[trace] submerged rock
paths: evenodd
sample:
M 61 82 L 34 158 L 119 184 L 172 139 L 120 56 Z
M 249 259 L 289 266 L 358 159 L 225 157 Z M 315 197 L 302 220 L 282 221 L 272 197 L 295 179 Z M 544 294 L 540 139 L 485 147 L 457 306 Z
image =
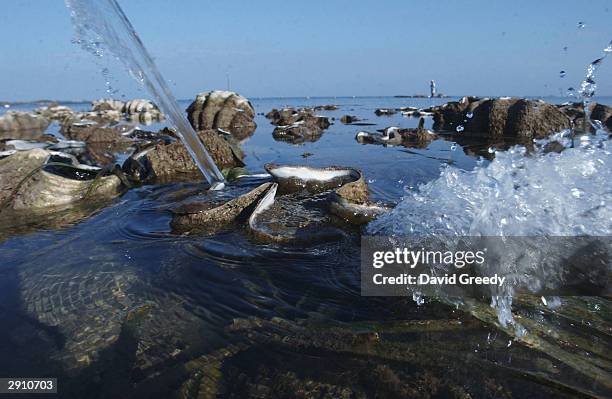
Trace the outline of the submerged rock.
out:
M 522 139 L 545 138 L 551 134 L 572 127 L 569 118 L 553 105 L 537 100 L 531 100 L 512 98 L 486 99 L 480 99 L 472 97 L 464 97 L 461 101 L 448 103 L 438 107 L 433 108 L 434 114 L 434 129 L 455 131 L 468 136 L 497 137 L 510 137 Z
M 41 135 L 44 130 L 48 127 L 50 121 L 43 116 L 32 113 L 13 111 L 9 111 L 0 117 L 0 138 L 19 138 L 17 137 L 13 137 L 13 131 L 21 135 L 23 131 L 32 132 Z
M 116 175 L 103 176 L 100 169 L 78 164 L 75 158 L 65 154 L 39 149 L 35 149 L 28 151 L 21 151 L 0 160 L 0 210 L 9 209 L 29 209 L 46 208 L 68 204 L 89 198 L 97 199 L 110 198 L 120 193 L 121 181 Z
M 236 93 L 228 91 L 212 91 L 198 94 L 194 102 L 191 103 L 187 109 L 187 115 L 190 122 L 196 131 L 212 129 L 217 129 L 231 133 L 236 139 L 241 140 L 251 136 L 256 129 L 256 125 L 254 121 L 255 113 L 254 109 L 250 102 L 244 97 Z
M 165 182 L 199 178 L 201 174 L 189 153 L 181 141 L 168 144 L 160 143 L 137 152 L 125 161 L 123 168 L 124 172 L 133 178 L 140 181 L 161 181 Z M 204 145 L 219 169 L 231 168 L 244 165 L 242 161 L 242 154 L 239 148 L 213 130 L 198 131 L 198 136 Z
M 272 183 L 264 183 L 256 188 L 234 199 L 227 201 L 220 200 L 201 203 L 201 202 L 180 207 L 173 210 L 174 215 L 171 224 L 172 228 L 176 230 L 186 230 L 195 228 L 202 229 L 209 231 L 215 231 L 234 221 L 243 215 L 246 209 L 252 205 L 266 193 L 271 187 Z

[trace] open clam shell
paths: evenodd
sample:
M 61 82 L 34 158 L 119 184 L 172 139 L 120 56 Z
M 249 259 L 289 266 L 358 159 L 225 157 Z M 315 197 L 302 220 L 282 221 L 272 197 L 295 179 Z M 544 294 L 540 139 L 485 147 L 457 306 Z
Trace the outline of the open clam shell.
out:
M 320 168 L 307 166 L 267 164 L 264 167 L 278 185 L 278 190 L 280 194 L 304 191 L 312 193 L 317 193 L 338 188 L 348 183 L 355 182 L 362 178 L 361 174 L 358 170 L 351 168 L 331 166 L 331 167 Z
M 324 199 L 308 194 L 295 194 L 276 197 L 277 186 L 276 182 L 260 201 L 249 219 L 249 227 L 255 238 L 261 241 L 289 244 L 309 244 L 340 239 L 343 234 L 342 230 L 332 225 L 326 207 Z
M 174 215 L 172 220 L 171 225 L 174 230 L 186 230 L 195 228 L 205 230 L 214 231 L 219 229 L 239 218 L 252 205 L 266 193 L 272 190 L 272 183 L 265 183 L 252 190 L 234 199 L 227 201 L 220 200 L 188 205 L 173 210 Z
M 33 209 L 60 206 L 86 199 L 106 199 L 111 198 L 120 193 L 122 184 L 120 179 L 114 175 L 102 175 L 100 168 L 79 164 L 75 157 L 68 154 L 38 149 L 27 151 L 21 151 L 0 160 L 0 175 L 4 175 L 0 182 L 0 197 L 3 205 L 15 210 L 20 209 Z M 24 169 L 30 172 L 24 174 Z
M 361 225 L 366 224 L 381 215 L 391 210 L 392 208 L 370 202 L 362 203 L 354 203 L 340 196 L 335 193 L 329 206 L 330 212 L 336 216 L 354 225 Z

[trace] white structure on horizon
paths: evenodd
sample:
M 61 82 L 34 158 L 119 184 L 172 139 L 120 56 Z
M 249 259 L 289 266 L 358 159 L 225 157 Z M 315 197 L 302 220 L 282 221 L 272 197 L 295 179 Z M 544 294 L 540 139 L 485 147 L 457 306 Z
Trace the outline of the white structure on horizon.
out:
M 430 83 L 430 97 L 432 98 L 436 96 L 436 85 L 434 80 L 431 80 Z

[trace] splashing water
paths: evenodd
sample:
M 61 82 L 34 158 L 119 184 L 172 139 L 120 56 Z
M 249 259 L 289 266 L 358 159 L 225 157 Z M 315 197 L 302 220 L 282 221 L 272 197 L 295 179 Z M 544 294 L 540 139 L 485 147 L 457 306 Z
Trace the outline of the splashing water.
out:
M 112 55 L 123 63 L 130 75 L 145 87 L 172 124 L 177 129 L 177 133 L 207 181 L 218 188 L 222 185 L 224 178 L 184 115 L 167 84 L 127 18 L 118 4 L 116 0 L 64 0 L 70 12 L 75 32 L 75 42 L 87 51 L 97 57 L 104 57 L 108 54 Z M 104 76 L 108 80 L 108 71 Z M 108 83 L 107 87 L 112 91 Z
M 487 165 L 479 164 L 471 172 L 448 166 L 444 167 L 440 177 L 407 194 L 392 212 L 368 224 L 368 233 L 376 235 L 403 236 L 523 236 L 609 236 L 612 231 L 612 191 L 608 188 L 612 177 L 612 155 L 608 132 L 599 123 L 592 123 L 597 132 L 593 135 L 585 134 L 579 138 L 579 144 L 574 146 L 573 131 L 568 130 L 554 134 L 548 139 L 535 141 L 536 153 L 528 154 L 526 148 L 519 146 L 500 152 L 491 146 L 488 153 L 496 153 L 495 159 Z M 500 326 L 512 325 L 517 337 L 524 335 L 527 331 L 512 318 L 512 292 L 499 293 L 492 291 L 491 298 Z M 612 48 L 612 42 L 603 56 L 589 65 L 586 77 L 578 93 L 584 99 L 586 111 L 595 92 L 595 72 Z M 560 144 L 566 149 L 560 153 L 544 151 L 545 146 L 553 141 Z
M 612 42 L 611 40 L 607 47 L 603 49 L 603 56 L 591 62 L 587 68 L 586 78 L 582 82 L 578 91 L 578 93 L 582 99 L 585 116 L 584 119 L 584 132 L 587 132 L 588 122 L 596 129 L 598 128 L 590 118 L 591 111 L 590 106 L 592 98 L 595 94 L 597 86 L 595 79 L 595 73 L 601 65 L 610 52 L 612 52 Z

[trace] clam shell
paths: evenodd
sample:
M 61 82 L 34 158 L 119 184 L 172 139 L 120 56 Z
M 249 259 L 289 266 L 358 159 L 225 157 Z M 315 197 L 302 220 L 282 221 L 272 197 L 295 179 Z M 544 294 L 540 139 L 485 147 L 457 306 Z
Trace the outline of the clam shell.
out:
M 310 195 L 287 195 L 275 198 L 277 185 L 275 184 L 260 201 L 249 219 L 249 227 L 255 238 L 261 241 L 288 244 L 309 244 L 340 239 L 343 235 L 343 231 L 332 225 L 326 209 L 325 202 L 322 198 Z
M 209 231 L 214 231 L 234 221 L 264 194 L 272 189 L 272 183 L 265 183 L 252 190 L 234 199 L 227 201 L 213 201 L 188 207 L 184 207 L 173 210 L 174 215 L 170 226 L 175 230 L 184 230 L 197 228 Z
M 358 181 L 362 177 L 360 172 L 355 169 L 335 166 L 322 168 L 294 165 L 286 165 L 266 164 L 264 167 L 278 185 L 279 193 L 289 193 L 301 191 L 306 191 L 312 193 L 317 193 L 338 188 L 348 183 Z
M 27 151 L 21 151 L 0 160 L 0 198 L 3 202 L 8 201 L 5 205 L 11 209 L 31 209 L 55 207 L 73 203 L 85 199 L 91 200 L 107 199 L 119 194 L 121 187 L 121 180 L 116 175 L 98 176 L 99 169 L 79 164 L 74 157 L 66 154 L 37 149 Z M 66 168 L 59 166 L 49 166 L 44 170 L 36 170 L 41 166 L 50 162 L 64 163 L 72 167 Z M 32 172 L 29 177 L 27 172 Z
M 388 212 L 391 208 L 368 202 L 364 203 L 354 203 L 336 194 L 333 197 L 329 207 L 330 213 L 331 213 L 354 225 L 362 225 L 368 223 L 382 214 Z

